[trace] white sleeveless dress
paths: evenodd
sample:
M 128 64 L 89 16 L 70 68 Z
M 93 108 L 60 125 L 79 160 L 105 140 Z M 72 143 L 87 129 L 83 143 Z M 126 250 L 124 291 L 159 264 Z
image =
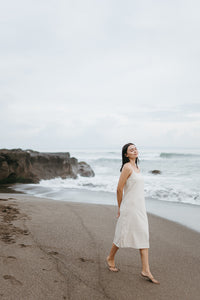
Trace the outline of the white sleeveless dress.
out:
M 148 219 L 146 211 L 145 201 L 144 194 L 144 180 L 142 174 L 136 172 L 134 169 L 131 174 L 128 178 L 124 186 L 124 191 L 120 208 L 120 215 L 117 221 L 113 243 L 118 247 L 121 248 L 131 247 L 136 249 L 149 248 L 149 228 Z

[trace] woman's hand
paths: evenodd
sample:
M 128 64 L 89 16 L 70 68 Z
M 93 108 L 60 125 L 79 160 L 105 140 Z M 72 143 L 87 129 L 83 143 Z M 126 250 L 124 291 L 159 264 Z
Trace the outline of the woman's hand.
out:
M 119 219 L 120 213 L 120 208 L 118 207 L 117 219 L 118 217 Z

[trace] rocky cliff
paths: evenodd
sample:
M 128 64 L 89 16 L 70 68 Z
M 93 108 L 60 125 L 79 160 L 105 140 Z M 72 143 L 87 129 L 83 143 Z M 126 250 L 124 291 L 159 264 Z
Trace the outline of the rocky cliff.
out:
M 88 164 L 84 162 L 80 162 L 75 158 L 70 156 L 70 152 L 62 153 L 51 153 L 39 152 L 31 150 L 14 149 L 10 150 L 4 149 L 0 149 L 0 183 L 13 183 L 17 182 L 24 183 L 38 183 L 42 179 L 51 179 L 56 177 L 67 178 L 77 178 L 78 174 L 85 177 L 92 177 L 95 175 L 94 172 Z

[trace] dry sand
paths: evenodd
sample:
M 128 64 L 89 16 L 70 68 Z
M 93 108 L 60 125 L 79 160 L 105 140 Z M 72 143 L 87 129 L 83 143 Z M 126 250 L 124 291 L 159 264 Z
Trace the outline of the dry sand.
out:
M 182 300 L 195 300 L 200 299 L 200 234 L 176 223 L 148 214 L 150 233 L 149 261 L 152 274 L 160 281 L 160 285 L 156 285 L 140 277 L 141 265 L 139 250 L 130 248 L 119 249 L 116 258 L 116 266 L 120 268 L 120 272 L 116 273 L 110 272 L 106 266 L 105 259 L 109 252 L 112 243 L 116 221 L 116 214 L 117 210 L 115 206 L 77 203 L 43 199 L 21 194 L 0 194 L 0 268 L 1 272 L 0 281 L 0 299 L 12 300 L 24 299 L 28 300 L 61 299 L 84 299 L 88 300 L 103 299 L 127 299 L 157 300 L 161 299 Z

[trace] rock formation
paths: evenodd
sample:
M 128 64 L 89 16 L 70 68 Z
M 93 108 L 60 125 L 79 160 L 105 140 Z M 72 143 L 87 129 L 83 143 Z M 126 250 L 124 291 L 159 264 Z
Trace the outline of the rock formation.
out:
M 77 178 L 78 174 L 85 177 L 91 177 L 95 176 L 94 172 L 88 164 L 84 162 L 80 162 L 75 158 L 70 156 L 69 152 L 64 153 L 60 152 L 57 153 L 39 152 L 31 150 L 14 149 L 10 150 L 4 149 L 0 149 L 0 183 L 13 183 L 17 182 L 26 183 L 38 183 L 42 179 L 51 179 L 56 177 L 67 178 Z
M 150 173 L 155 174 L 159 174 L 163 173 L 159 170 L 153 170 L 151 171 L 150 172 Z

